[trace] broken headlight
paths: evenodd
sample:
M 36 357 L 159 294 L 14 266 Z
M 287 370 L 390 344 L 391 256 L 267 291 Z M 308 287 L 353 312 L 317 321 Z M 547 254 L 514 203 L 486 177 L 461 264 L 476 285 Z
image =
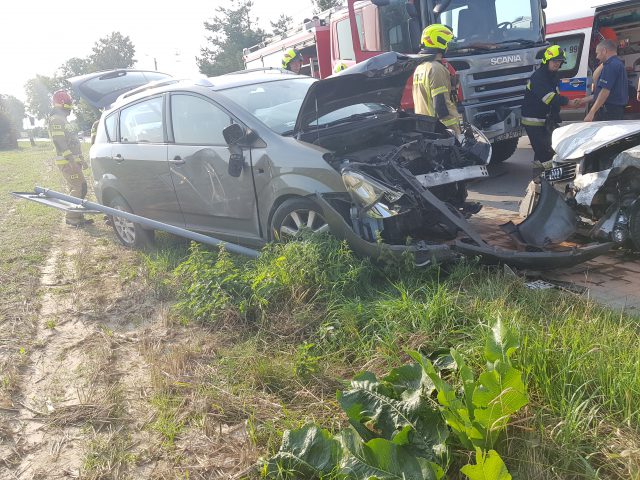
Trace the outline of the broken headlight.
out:
M 342 177 L 344 185 L 355 203 L 360 207 L 370 216 L 374 218 L 385 218 L 399 214 L 389 206 L 398 201 L 404 194 L 361 172 L 348 169 L 342 170 Z

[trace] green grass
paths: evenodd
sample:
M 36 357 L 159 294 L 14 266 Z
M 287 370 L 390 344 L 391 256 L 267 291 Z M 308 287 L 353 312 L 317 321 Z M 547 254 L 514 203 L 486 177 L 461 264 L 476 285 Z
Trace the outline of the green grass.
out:
M 482 348 L 490 325 L 499 317 L 520 332 L 522 347 L 517 360 L 524 371 L 533 401 L 509 432 L 502 447 L 509 469 L 520 478 L 628 478 L 638 472 L 640 435 L 640 332 L 638 319 L 597 305 L 586 299 L 558 292 L 535 292 L 498 271 L 466 262 L 448 269 L 421 269 L 380 267 L 356 258 L 335 240 L 321 239 L 270 247 L 260 259 L 251 261 L 194 247 L 188 260 L 178 267 L 176 282 L 183 317 L 229 333 L 233 345 L 221 351 L 211 366 L 216 375 L 203 381 L 226 385 L 240 396 L 261 396 L 284 406 L 286 412 L 278 419 L 254 423 L 254 441 L 272 453 L 283 430 L 313 419 L 328 428 L 337 428 L 343 421 L 333 399 L 341 381 L 366 368 L 381 373 L 408 361 L 406 349 L 417 349 L 427 354 L 452 347 L 462 351 L 477 371 L 481 366 Z
M 6 333 L 0 341 L 0 351 L 17 352 L 19 348 L 30 344 L 37 314 L 40 276 L 52 241 L 52 233 L 60 222 L 62 214 L 50 208 L 14 198 L 9 192 L 16 191 L 33 191 L 34 186 L 43 185 L 60 190 L 62 179 L 53 165 L 54 150 L 49 142 L 41 142 L 34 147 L 22 142 L 18 150 L 0 152 L 0 176 L 3 180 L 3 188 L 0 194 L 0 275 L 0 330 Z M 9 394 L 13 388 L 17 370 L 23 361 L 21 356 L 9 353 L 0 357 L 1 396 Z

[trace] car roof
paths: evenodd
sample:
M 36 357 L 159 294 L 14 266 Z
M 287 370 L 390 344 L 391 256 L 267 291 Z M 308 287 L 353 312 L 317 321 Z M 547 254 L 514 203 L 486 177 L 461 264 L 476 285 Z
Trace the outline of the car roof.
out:
M 268 69 L 258 69 L 235 72 L 215 77 L 196 79 L 167 79 L 162 81 L 149 83 L 124 93 L 117 98 L 110 107 L 109 110 L 114 110 L 135 101 L 157 94 L 180 89 L 187 89 L 193 87 L 204 87 L 214 91 L 219 91 L 234 87 L 285 80 L 291 80 L 301 78 L 309 79 L 311 77 L 301 76 L 285 70 L 270 68 Z
M 215 77 L 207 78 L 212 84 L 212 90 L 222 90 L 235 87 L 282 80 L 286 80 L 300 78 L 309 78 L 311 77 L 301 76 L 286 70 L 275 68 L 261 68 L 259 69 L 253 69 L 235 72 Z

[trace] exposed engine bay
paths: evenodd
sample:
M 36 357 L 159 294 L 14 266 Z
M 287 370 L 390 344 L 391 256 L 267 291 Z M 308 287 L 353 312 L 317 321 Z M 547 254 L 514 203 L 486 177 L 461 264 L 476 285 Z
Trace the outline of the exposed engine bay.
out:
M 345 215 L 358 235 L 368 241 L 382 240 L 394 244 L 405 244 L 408 239 L 454 239 L 460 229 L 425 197 L 427 190 L 445 204 L 456 215 L 465 218 L 480 210 L 481 204 L 467 202 L 466 180 L 488 176 L 486 167 L 491 156 L 491 145 L 482 133 L 470 125 L 465 125 L 459 138 L 434 118 L 404 114 L 399 117 L 394 112 L 392 120 L 376 119 L 379 124 L 372 126 L 370 122 L 361 130 L 344 128 L 337 132 L 325 131 L 313 142 L 333 151 L 324 157 L 341 175 L 352 202 Z

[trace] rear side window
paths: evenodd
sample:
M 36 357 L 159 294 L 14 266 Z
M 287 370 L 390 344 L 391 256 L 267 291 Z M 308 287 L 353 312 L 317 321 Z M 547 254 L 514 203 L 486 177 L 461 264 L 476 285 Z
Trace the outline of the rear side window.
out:
M 163 110 L 163 97 L 157 97 L 134 104 L 129 107 L 122 109 L 120 116 L 120 135 L 122 143 L 161 143 L 164 141 Z
M 108 141 L 112 142 L 116 140 L 116 122 L 117 118 L 116 114 L 112 114 L 106 118 L 104 123 L 108 140 Z
M 231 117 L 219 107 L 203 98 L 185 94 L 172 94 L 171 99 L 171 118 L 175 144 L 202 145 L 227 145 L 221 131 L 232 123 Z

